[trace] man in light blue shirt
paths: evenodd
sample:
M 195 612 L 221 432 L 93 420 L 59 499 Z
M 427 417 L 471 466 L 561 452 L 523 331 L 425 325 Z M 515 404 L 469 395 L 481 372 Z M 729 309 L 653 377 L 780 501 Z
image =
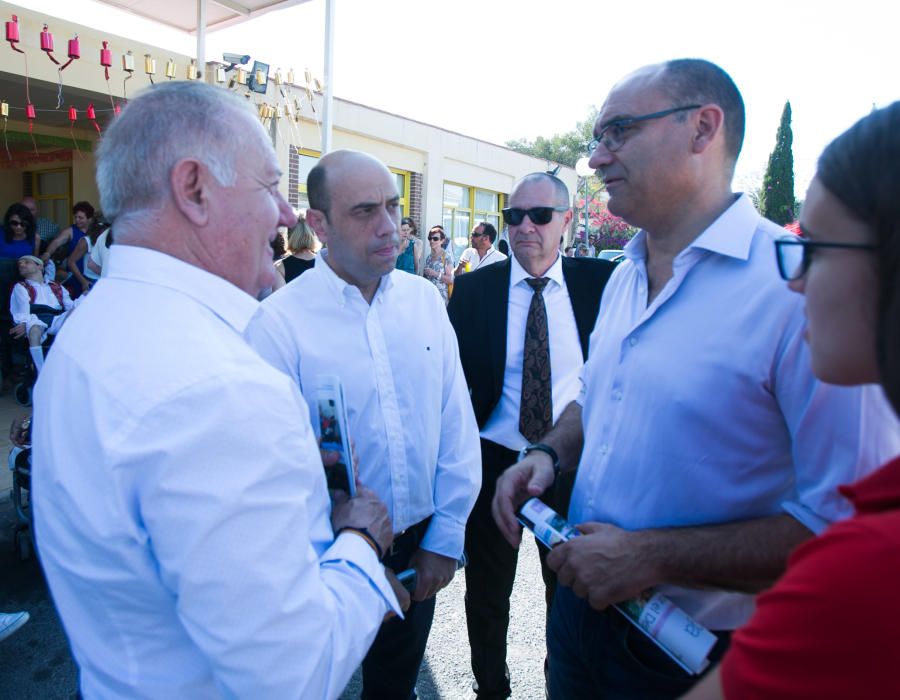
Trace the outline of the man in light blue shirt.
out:
M 569 700 L 601 696 L 641 699 L 679 697 L 695 682 L 609 606 L 656 589 L 719 637 L 711 658 L 722 655 L 732 631 L 750 616 L 754 594 L 778 578 L 793 547 L 852 510 L 835 487 L 854 481 L 900 450 L 897 424 L 878 389 L 827 387 L 812 376 L 805 344 L 802 299 L 788 290 L 776 271 L 773 240 L 784 232 L 758 215 L 747 197 L 732 192 L 731 180 L 744 135 L 744 106 L 736 86 L 722 69 L 704 60 L 687 59 L 646 67 L 623 79 L 610 93 L 595 124 L 590 164 L 601 173 L 610 197 L 609 210 L 642 230 L 625 249 L 626 256 L 607 285 L 582 377 L 582 391 L 543 441 L 555 448 L 565 469 L 578 468 L 569 517 L 585 534 L 551 551 L 547 561 L 560 577 L 548 635 L 551 695 Z M 494 505 L 495 516 L 511 543 L 520 537 L 511 509 L 527 495 L 539 495 L 555 478 L 548 456 L 535 452 L 503 474 Z

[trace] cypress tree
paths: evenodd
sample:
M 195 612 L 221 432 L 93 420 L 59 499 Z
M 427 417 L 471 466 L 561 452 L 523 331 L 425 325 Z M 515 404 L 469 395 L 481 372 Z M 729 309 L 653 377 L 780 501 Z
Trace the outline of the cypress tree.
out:
M 783 225 L 792 221 L 795 217 L 794 179 L 792 147 L 791 108 L 789 101 L 785 104 L 776 138 L 775 147 L 770 156 L 759 199 L 760 210 L 762 215 L 774 222 Z

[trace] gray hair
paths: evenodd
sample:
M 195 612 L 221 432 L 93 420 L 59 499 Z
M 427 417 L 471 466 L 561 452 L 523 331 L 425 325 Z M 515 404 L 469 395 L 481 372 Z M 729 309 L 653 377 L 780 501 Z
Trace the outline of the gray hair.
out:
M 513 192 L 526 183 L 545 181 L 550 183 L 553 187 L 557 206 L 569 206 L 570 202 L 568 187 L 559 177 L 548 172 L 534 172 L 524 176 L 513 186 Z
M 235 142 L 234 114 L 243 112 L 254 118 L 254 113 L 248 103 L 224 89 L 199 82 L 174 81 L 157 84 L 140 92 L 112 122 L 102 137 L 97 152 L 97 181 L 103 213 L 116 224 L 117 234 L 129 224 L 145 218 L 163 205 L 170 191 L 169 176 L 175 164 L 184 158 L 193 158 L 205 164 L 218 182 L 224 186 L 233 185 L 236 180 L 235 157 L 238 152 Z

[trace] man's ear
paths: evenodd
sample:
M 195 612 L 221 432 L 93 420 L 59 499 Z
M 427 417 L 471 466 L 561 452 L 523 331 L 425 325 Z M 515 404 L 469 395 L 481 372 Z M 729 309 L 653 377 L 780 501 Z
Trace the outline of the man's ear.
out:
M 570 207 L 564 214 L 564 228 L 568 228 L 571 221 L 574 215 L 573 211 Z
M 171 171 L 170 178 L 172 197 L 176 207 L 186 219 L 196 226 L 205 226 L 209 221 L 210 210 L 209 192 L 208 188 L 211 175 L 205 165 L 194 159 L 186 158 L 177 162 Z
M 718 138 L 723 137 L 724 121 L 724 112 L 718 105 L 708 104 L 699 109 L 694 119 L 695 127 L 692 143 L 692 149 L 694 153 L 700 153 L 704 151 Z
M 309 208 L 306 214 L 306 222 L 323 244 L 327 244 L 328 236 L 327 215 L 325 211 Z

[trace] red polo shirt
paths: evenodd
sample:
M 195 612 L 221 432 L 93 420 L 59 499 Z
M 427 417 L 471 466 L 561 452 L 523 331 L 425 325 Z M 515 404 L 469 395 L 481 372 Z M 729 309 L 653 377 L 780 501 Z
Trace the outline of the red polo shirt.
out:
M 853 502 L 857 514 L 797 548 L 791 555 L 786 573 L 773 588 L 758 597 L 756 612 L 748 624 L 736 632 L 721 668 L 721 680 L 726 700 L 753 700 L 808 699 L 813 700 L 900 699 L 900 457 L 864 479 L 840 491 Z

